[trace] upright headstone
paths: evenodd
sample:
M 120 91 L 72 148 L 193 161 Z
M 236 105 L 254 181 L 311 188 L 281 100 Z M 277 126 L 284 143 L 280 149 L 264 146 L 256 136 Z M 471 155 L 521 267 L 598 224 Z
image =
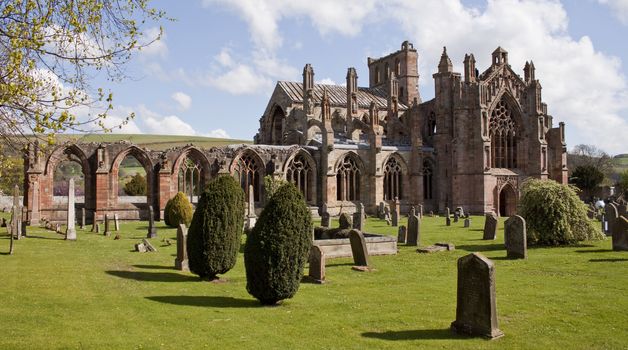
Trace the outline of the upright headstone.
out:
M 116 232 L 120 230 L 119 216 L 116 212 L 114 215 L 114 228 Z
M 453 215 L 453 222 L 456 223 L 459 221 L 459 215 L 457 211 L 455 211 Z
M 423 207 L 423 205 L 421 204 L 419 204 L 419 218 L 422 219 L 424 214 Z
M 400 203 L 398 199 L 396 197 L 393 203 L 394 203 L 394 207 L 392 211 L 392 226 L 398 226 L 399 222 L 400 214 Z
M 514 215 L 505 221 L 504 228 L 504 240 L 508 258 L 525 259 L 527 258 L 527 253 L 526 222 L 520 215 Z
M 612 236 L 612 246 L 614 251 L 628 251 L 628 220 L 625 216 L 620 216 L 615 223 L 615 230 Z
M 605 216 L 607 224 L 606 227 L 606 231 L 605 231 L 607 235 L 612 235 L 614 231 L 614 228 L 615 222 L 618 217 L 618 212 L 617 207 L 614 203 L 610 203 L 605 206 Z
M 75 224 L 76 220 L 75 211 L 75 185 L 74 178 L 70 178 L 68 186 L 68 193 L 67 216 L 66 229 L 65 240 L 76 240 L 77 237 L 76 232 Z
M 323 203 L 321 217 L 321 226 L 330 228 L 331 223 L 331 219 L 330 215 L 328 211 L 328 208 L 326 203 Z
M 416 208 L 413 206 L 411 206 L 410 211 L 408 213 L 408 217 L 416 215 Z
M 90 231 L 91 232 L 96 232 L 96 228 L 97 222 L 96 217 L 94 212 L 94 217 L 92 223 L 92 227 Z
M 19 221 L 20 213 L 20 212 L 18 208 L 19 207 L 13 206 L 11 212 L 10 226 L 11 230 L 11 236 L 18 240 L 21 239 L 21 222 Z
M 100 224 L 98 223 L 96 223 L 95 229 L 95 233 L 100 233 L 101 229 L 100 228 Z
M 356 211 L 353 216 L 353 228 L 360 231 L 363 231 L 364 221 L 364 208 L 362 204 L 361 203 L 356 207 Z
M 418 216 L 413 215 L 408 218 L 408 226 L 407 245 L 412 246 L 418 246 L 420 241 L 420 220 Z
M 401 224 L 398 228 L 398 243 L 406 243 L 407 237 L 407 230 L 406 226 L 402 225 Z
M 149 218 L 149 226 L 147 236 L 147 238 L 153 238 L 157 237 L 156 229 L 154 221 L 154 213 L 152 205 L 150 205 L 148 210 Z
M 497 215 L 493 212 L 485 214 L 485 223 L 483 233 L 483 240 L 492 240 L 496 239 L 497 232 L 497 228 L 498 220 Z
M 175 260 L 175 269 L 183 271 L 189 271 L 188 259 L 187 250 L 187 235 L 188 229 L 185 224 L 182 223 L 178 225 L 177 232 L 177 256 Z
M 253 185 L 249 185 L 248 197 L 247 208 L 247 214 L 245 226 L 249 229 L 251 229 L 255 226 L 257 218 L 255 211 L 254 193 L 254 189 Z
M 86 223 L 86 210 L 83 206 L 83 208 L 81 208 L 81 221 L 80 228 L 81 230 L 85 229 Z
M 434 217 L 434 212 L 432 211 L 430 211 L 429 214 L 430 217 Z
M 26 206 L 22 206 L 21 215 L 20 214 L 21 224 L 21 233 L 23 237 L 27 237 L 27 230 L 29 221 L 28 220 L 28 207 Z
M 314 281 L 318 283 L 325 283 L 325 255 L 318 245 L 312 245 L 309 256 L 309 277 Z
M 495 301 L 495 284 L 494 263 L 479 253 L 473 253 L 458 259 L 457 294 L 456 320 L 451 325 L 451 330 L 456 333 L 465 334 L 475 336 L 483 336 L 493 340 L 504 335 L 499 329 Z
M 110 228 L 110 222 L 109 215 L 107 214 L 105 214 L 104 223 L 104 230 L 103 235 L 105 236 L 109 236 L 111 235 Z
M 466 228 L 470 227 L 471 220 L 469 219 L 471 218 L 465 218 L 464 223 L 464 227 Z
M 451 215 L 449 207 L 446 207 L 445 212 L 446 217 L 449 218 L 451 217 Z
M 383 219 L 385 220 L 389 220 L 391 219 L 390 208 L 388 205 L 385 205 L 384 208 L 384 214 Z
M 379 220 L 380 219 L 384 219 L 384 212 L 385 204 L 383 201 L 379 203 L 377 212 Z
M 366 267 L 370 266 L 369 261 L 367 248 L 365 239 L 361 231 L 356 230 L 352 230 L 349 232 L 349 236 L 351 247 L 352 253 L 355 265 L 361 267 Z
M 446 226 L 451 226 L 451 218 L 448 216 L 447 215 L 445 219 L 446 221 Z

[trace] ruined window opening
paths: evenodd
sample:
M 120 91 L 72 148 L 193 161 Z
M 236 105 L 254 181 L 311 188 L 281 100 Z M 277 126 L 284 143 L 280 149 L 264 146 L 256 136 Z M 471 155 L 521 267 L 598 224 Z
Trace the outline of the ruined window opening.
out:
M 301 192 L 307 202 L 311 202 L 313 199 L 313 181 L 315 181 L 314 173 L 311 165 L 303 155 L 298 154 L 293 160 L 287 170 L 286 175 L 286 179 L 294 184 Z
M 400 164 L 395 157 L 390 157 L 386 163 L 384 170 L 384 200 L 394 200 L 395 198 L 402 199 L 402 169 Z
M 423 194 L 424 199 L 433 199 L 433 170 L 432 165 L 427 159 L 423 163 Z
M 261 172 L 261 166 L 257 163 L 252 155 L 244 155 L 239 158 L 235 168 L 234 175 L 239 181 L 246 195 L 245 200 L 247 203 L 249 199 L 250 184 L 253 186 L 253 194 L 254 202 L 259 202 L 261 198 L 261 187 L 262 183 L 261 178 L 263 176 Z
M 512 169 L 517 168 L 517 138 L 516 125 L 510 108 L 506 102 L 502 99 L 495 107 L 491 113 L 489 125 L 491 142 L 491 166 L 495 168 L 507 168 Z
M 337 182 L 337 200 L 342 201 L 353 201 L 360 200 L 360 171 L 354 159 L 346 155 L 338 167 L 336 176 Z
M 178 178 L 178 191 L 184 193 L 189 199 L 191 203 L 197 203 L 202 188 L 201 179 L 201 167 L 199 163 L 187 157 L 179 169 Z

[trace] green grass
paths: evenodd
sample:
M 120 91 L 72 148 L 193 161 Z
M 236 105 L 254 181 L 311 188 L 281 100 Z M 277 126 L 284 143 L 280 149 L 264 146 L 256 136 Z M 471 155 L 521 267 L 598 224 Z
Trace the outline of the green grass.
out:
M 443 240 L 456 244 L 456 251 L 417 255 L 413 247 L 400 246 L 399 255 L 371 257 L 376 272 L 362 273 L 351 270 L 351 259 L 334 259 L 327 262 L 327 285 L 302 283 L 298 294 L 278 307 L 263 307 L 247 293 L 242 254 L 233 270 L 224 275 L 228 282 L 220 284 L 198 281 L 194 275 L 173 270 L 176 247 L 174 230 L 159 226 L 159 238 L 152 240 L 159 251 L 155 253 L 135 253 L 131 248 L 146 235 L 146 222 L 122 223 L 121 240 L 80 231 L 76 242 L 63 241 L 62 236 L 35 228 L 28 229 L 32 237 L 16 242 L 14 256 L 5 255 L 9 244 L 6 234 L 0 235 L 0 311 L 0 349 L 80 348 L 165 349 L 218 348 L 291 349 L 295 348 L 352 349 L 382 348 L 389 349 L 422 348 L 477 349 L 626 349 L 628 342 L 628 252 L 612 252 L 610 239 L 574 247 L 529 249 L 529 260 L 506 260 L 501 229 L 496 241 L 481 241 L 483 218 L 473 217 L 472 228 L 464 229 L 461 222 L 446 228 L 443 218 L 425 218 L 422 223 L 422 246 Z M 497 306 L 500 328 L 506 336 L 495 341 L 451 335 L 448 327 L 455 317 L 456 293 L 456 259 L 471 252 L 481 252 L 495 262 Z M 396 235 L 396 230 L 379 220 L 369 219 L 366 231 Z M 169 238 L 173 244 L 168 246 L 161 241 Z

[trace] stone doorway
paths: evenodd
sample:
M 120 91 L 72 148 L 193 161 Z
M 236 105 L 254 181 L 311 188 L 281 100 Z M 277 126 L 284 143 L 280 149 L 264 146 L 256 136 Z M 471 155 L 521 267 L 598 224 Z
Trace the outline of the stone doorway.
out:
M 501 190 L 499 194 L 499 216 L 511 216 L 516 214 L 517 200 L 517 195 L 515 191 L 511 185 L 505 185 Z

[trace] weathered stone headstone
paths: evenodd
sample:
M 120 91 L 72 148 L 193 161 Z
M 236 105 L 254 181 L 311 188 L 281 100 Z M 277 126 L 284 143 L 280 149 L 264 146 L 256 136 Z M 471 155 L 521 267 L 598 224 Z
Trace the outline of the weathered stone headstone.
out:
M 387 205 L 385 205 L 384 208 L 384 215 L 383 219 L 386 220 L 391 220 L 390 207 Z
M 254 189 L 253 184 L 249 185 L 248 197 L 246 214 L 246 218 L 245 227 L 252 230 L 256 223 L 257 217 L 255 213 Z
M 407 235 L 407 230 L 406 226 L 402 225 L 398 227 L 398 243 L 406 243 Z
M 493 212 L 485 214 L 485 223 L 483 233 L 483 240 L 492 240 L 496 239 L 497 232 L 497 228 L 498 220 L 497 215 Z
M 109 215 L 107 214 L 105 214 L 104 223 L 104 230 L 103 235 L 105 236 L 109 236 L 111 235 L 110 228 L 110 222 Z
M 451 226 L 451 218 L 448 216 L 447 215 L 445 219 L 446 221 L 446 226 Z
M 187 235 L 188 229 L 185 224 L 179 224 L 177 230 L 177 256 L 175 260 L 175 269 L 183 271 L 189 271 L 188 259 L 187 250 Z
M 57 223 L 55 226 L 55 232 L 58 233 L 62 233 L 61 230 L 61 225 Z
M 392 212 L 392 218 L 391 223 L 392 221 L 392 226 L 396 227 L 399 223 L 400 213 L 400 203 L 398 199 L 396 197 L 394 201 L 394 206 Z
M 330 215 L 328 211 L 328 208 L 326 203 L 323 203 L 323 205 L 321 211 L 321 226 L 326 227 L 330 227 L 331 223 L 331 220 Z
M 508 258 L 525 259 L 527 258 L 527 253 L 526 222 L 520 215 L 514 215 L 505 221 L 504 228 L 504 240 Z
M 416 208 L 413 206 L 411 206 L 410 211 L 408 213 L 408 217 L 415 215 L 416 215 Z
M 380 219 L 384 219 L 384 212 L 385 204 L 383 201 L 379 203 L 377 212 L 379 220 Z
M 615 230 L 612 236 L 612 246 L 614 251 L 628 251 L 628 220 L 625 216 L 620 216 L 615 223 Z
M 607 224 L 606 230 L 605 231 L 607 235 L 612 235 L 614 231 L 614 228 L 615 222 L 619 215 L 618 216 L 618 211 L 616 205 L 612 203 L 610 203 L 605 206 L 605 217 Z
M 157 237 L 156 229 L 154 221 L 154 213 L 152 205 L 150 205 L 148 210 L 149 218 L 149 225 L 148 229 L 147 238 L 153 238 Z
M 7 227 L 7 225 L 6 218 L 2 218 L 1 220 L 0 227 Z
M 422 219 L 424 214 L 423 207 L 423 205 L 421 204 L 419 204 L 419 218 Z
M 314 282 L 323 284 L 325 281 L 325 255 L 318 245 L 312 245 L 309 256 L 309 271 L 308 275 Z
M 77 237 L 76 232 L 75 224 L 76 220 L 75 213 L 75 185 L 74 178 L 70 178 L 68 186 L 68 193 L 67 216 L 66 229 L 65 240 L 76 240 Z
M 364 221 L 364 209 L 362 204 L 361 203 L 356 207 L 356 211 L 353 216 L 353 228 L 360 231 L 363 231 Z
M 453 218 L 453 222 L 456 223 L 459 221 L 459 216 L 458 212 L 454 212 Z
M 429 214 L 430 217 L 434 217 L 434 212 L 432 211 L 430 211 Z
M 101 229 L 100 228 L 100 224 L 98 223 L 96 223 L 95 228 L 95 233 L 100 233 Z
M 22 236 L 25 237 L 27 236 L 27 228 L 29 223 L 28 218 L 28 207 L 26 206 L 22 206 L 21 215 L 20 214 L 21 232 Z
M 364 236 L 360 231 L 356 230 L 352 230 L 349 232 L 349 236 L 354 263 L 357 266 L 362 267 L 366 267 L 370 266 L 369 261 L 368 253 L 366 243 Z
M 342 229 L 351 229 L 353 226 L 353 224 L 351 216 L 347 213 L 341 213 L 339 217 L 339 228 Z
M 448 219 L 449 217 L 450 219 L 451 215 L 449 207 L 446 207 L 445 210 L 445 214 Z
M 22 229 L 20 218 L 20 212 L 19 207 L 13 206 L 11 212 L 12 213 L 10 221 L 11 230 L 11 234 L 14 238 L 18 240 L 22 238 L 21 227 Z
M 157 250 L 146 238 L 142 240 L 142 242 L 146 248 L 146 251 L 149 252 L 157 252 Z
M 457 294 L 456 320 L 451 325 L 451 330 L 456 333 L 477 336 L 483 336 L 491 339 L 495 339 L 504 335 L 499 329 L 495 301 L 495 270 L 493 262 L 488 259 L 480 253 L 473 253 L 458 259 Z
M 407 241 L 407 245 L 412 246 L 418 246 L 420 239 L 420 221 L 419 216 L 413 215 L 408 218 L 408 228 Z
M 471 220 L 468 218 L 467 217 L 464 221 L 464 227 L 466 228 L 470 227 Z
M 85 229 L 86 223 L 86 211 L 84 207 L 82 208 L 81 209 L 81 221 L 80 228 L 81 230 Z
M 116 232 L 120 230 L 119 216 L 116 212 L 113 217 L 114 219 L 114 229 Z
M 135 250 L 138 252 L 146 252 L 147 250 L 145 245 L 143 244 L 145 243 L 138 243 L 136 244 L 135 245 Z

